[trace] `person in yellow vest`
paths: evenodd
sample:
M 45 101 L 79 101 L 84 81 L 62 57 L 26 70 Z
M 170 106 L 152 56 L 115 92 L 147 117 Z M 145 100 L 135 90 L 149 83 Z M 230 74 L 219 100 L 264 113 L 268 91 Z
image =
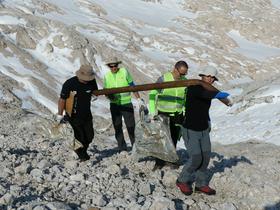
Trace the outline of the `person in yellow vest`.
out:
M 131 100 L 131 92 L 114 94 L 106 96 L 110 99 L 110 109 L 113 125 L 115 132 L 115 137 L 117 141 L 119 151 L 127 150 L 127 145 L 125 141 L 123 132 L 122 123 L 122 117 L 124 119 L 132 147 L 135 141 L 135 126 L 134 109 Z M 104 88 L 113 88 L 131 86 L 135 85 L 132 77 L 125 67 L 118 67 L 122 62 L 115 57 L 113 57 L 106 62 L 106 65 L 111 69 L 104 75 Z M 140 98 L 138 91 L 133 93 L 138 100 L 139 105 L 145 105 L 144 100 Z
M 184 118 L 186 87 L 178 87 L 176 88 L 170 88 L 166 89 L 154 90 L 150 91 L 149 96 L 149 111 L 151 115 L 164 115 L 169 117 L 171 138 L 176 149 L 177 142 L 180 137 L 180 128 L 179 124 L 182 124 Z M 188 64 L 184 61 L 178 61 L 175 65 L 172 71 L 164 74 L 158 78 L 157 83 L 165 82 L 182 80 L 186 80 L 185 76 L 188 71 Z M 164 166 L 166 162 L 156 158 L 156 162 L 153 170 L 160 169 Z

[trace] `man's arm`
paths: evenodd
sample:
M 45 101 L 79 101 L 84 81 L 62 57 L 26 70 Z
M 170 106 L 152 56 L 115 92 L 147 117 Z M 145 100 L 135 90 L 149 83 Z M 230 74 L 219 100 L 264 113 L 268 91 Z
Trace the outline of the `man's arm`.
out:
M 92 83 L 93 86 L 92 91 L 97 90 L 98 90 L 98 86 L 95 78 L 92 82 L 93 84 Z M 96 97 L 98 97 L 93 94 L 92 95 Z
M 210 99 L 208 100 L 215 98 L 216 94 L 217 96 L 218 91 L 211 91 L 207 90 L 201 86 L 199 85 L 195 86 L 192 86 L 188 88 L 188 93 L 191 98 L 192 96 L 204 99 Z
M 66 100 L 61 98 L 59 98 L 58 103 L 58 115 L 63 115 L 64 109 L 65 111 Z
M 70 93 L 69 83 L 68 81 L 64 83 L 62 87 L 61 94 L 60 92 L 60 97 L 58 101 L 58 113 L 56 114 L 60 115 L 63 115 L 63 113 L 66 108 L 66 99 L 69 97 Z
M 232 102 L 227 98 L 229 95 L 228 93 L 219 91 L 211 91 L 207 90 L 201 86 L 194 86 L 194 87 L 190 89 L 192 89 L 191 94 L 196 96 L 197 97 L 205 99 L 213 99 L 215 98 L 220 100 L 224 102 L 227 106 L 231 106 L 232 104 Z

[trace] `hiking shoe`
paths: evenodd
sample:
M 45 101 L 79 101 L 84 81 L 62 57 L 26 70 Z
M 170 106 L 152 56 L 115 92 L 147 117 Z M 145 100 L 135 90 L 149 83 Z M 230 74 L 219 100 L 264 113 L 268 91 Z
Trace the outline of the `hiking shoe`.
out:
M 216 191 L 208 186 L 204 186 L 200 187 L 195 187 L 195 191 L 198 192 L 203 193 L 209 195 L 215 195 L 216 193 Z
M 180 190 L 183 194 L 187 195 L 191 195 L 193 193 L 192 188 L 189 184 L 183 182 L 179 182 L 177 179 L 176 184 L 176 185 Z
M 85 154 L 84 154 L 80 157 L 79 158 L 80 162 L 82 162 L 86 161 L 90 159 L 90 157 L 87 153 Z

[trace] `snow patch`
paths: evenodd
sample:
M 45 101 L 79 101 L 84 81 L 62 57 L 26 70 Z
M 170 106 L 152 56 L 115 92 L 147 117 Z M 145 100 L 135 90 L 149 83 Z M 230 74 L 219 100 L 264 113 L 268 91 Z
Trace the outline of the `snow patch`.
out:
M 12 16 L 4 15 L 0 15 L 0 24 L 5 25 L 25 25 L 26 23 L 26 21 L 21 18 L 17 18 Z
M 278 0 L 271 0 L 272 6 L 276 7 L 276 8 L 280 9 L 280 1 Z
M 259 61 L 264 61 L 264 60 L 274 56 L 280 56 L 280 48 L 271 47 L 262 43 L 258 42 L 259 43 L 255 42 L 249 41 L 247 39 L 240 35 L 239 31 L 235 30 L 232 30 L 226 34 L 235 41 L 239 46 L 239 47 L 235 49 L 235 51 L 249 58 L 255 59 Z

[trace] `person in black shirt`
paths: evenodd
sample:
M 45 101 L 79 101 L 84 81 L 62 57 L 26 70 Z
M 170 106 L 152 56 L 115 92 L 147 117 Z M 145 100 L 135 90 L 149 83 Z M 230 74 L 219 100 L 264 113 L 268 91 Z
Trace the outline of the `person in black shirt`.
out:
M 209 111 L 211 104 L 211 100 L 215 98 L 223 100 L 228 106 L 232 105 L 230 100 L 226 98 L 230 95 L 225 92 L 211 91 L 205 90 L 200 84 L 195 86 L 189 86 L 186 97 L 186 117 L 182 128 L 183 138 L 190 158 L 186 165 L 183 168 L 176 182 L 177 187 L 185 194 L 188 195 L 192 194 L 193 190 L 191 185 L 192 175 L 195 174 L 195 191 L 201 192 L 210 195 L 217 194 L 215 190 L 209 187 L 206 172 L 210 160 L 211 146 L 209 134 L 210 130 L 210 123 Z M 213 67 L 209 66 L 204 68 L 200 74 L 202 81 L 212 84 L 217 80 L 217 70 Z
M 69 122 L 74 131 L 74 136 L 82 145 L 83 146 L 75 151 L 81 161 L 84 161 L 90 159 L 87 150 L 94 137 L 94 133 L 92 120 L 92 116 L 90 108 L 91 104 L 92 91 L 97 90 L 98 88 L 93 70 L 91 66 L 87 65 L 82 65 L 78 71 L 76 72 L 76 76 L 69 79 L 63 84 L 60 96 L 58 103 L 58 111 L 57 120 L 65 120 Z M 67 115 L 63 116 L 63 113 L 64 109 Z

